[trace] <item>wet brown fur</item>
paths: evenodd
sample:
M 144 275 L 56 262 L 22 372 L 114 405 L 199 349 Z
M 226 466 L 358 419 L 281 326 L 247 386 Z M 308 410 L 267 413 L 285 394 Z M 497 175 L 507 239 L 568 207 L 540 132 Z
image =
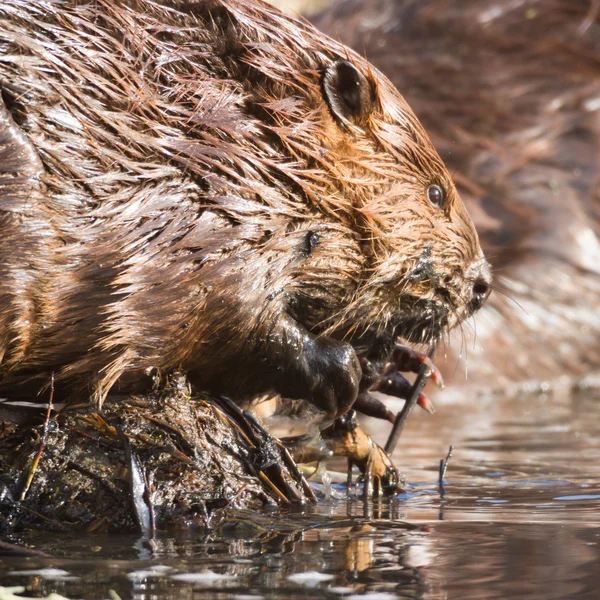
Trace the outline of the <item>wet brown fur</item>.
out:
M 489 387 L 517 381 L 548 380 L 564 375 L 578 375 L 600 366 L 600 214 L 598 209 L 600 160 L 600 3 L 596 0 L 529 0 L 514 3 L 483 0 L 467 3 L 461 0 L 341 0 L 314 21 L 319 28 L 361 51 L 399 87 L 425 126 L 455 180 L 478 229 L 484 250 L 494 267 L 495 283 L 500 289 L 478 315 L 476 326 L 466 324 L 456 337 L 448 354 L 447 374 L 462 382 L 468 365 L 468 381 Z M 459 352 L 464 362 L 457 368 Z
M 244 397 L 279 388 L 281 373 L 303 358 L 300 352 L 279 358 L 280 350 L 298 344 L 294 327 L 349 339 L 375 329 L 375 336 L 398 333 L 428 338 L 456 324 L 469 314 L 467 297 L 483 260 L 474 228 L 446 170 L 417 119 L 388 80 L 352 52 L 303 23 L 288 18 L 266 5 L 244 0 L 156 3 L 144 0 L 42 3 L 14 0 L 0 3 L 0 328 L 0 395 L 36 395 L 54 375 L 63 398 L 86 392 L 100 405 L 111 388 L 132 389 L 148 384 L 147 373 L 183 368 L 201 388 Z M 376 92 L 376 106 L 366 121 L 346 131 L 334 120 L 320 89 L 322 70 L 334 60 L 349 60 L 367 77 Z M 429 204 L 425 191 L 432 182 L 445 186 L 450 197 L 443 211 Z M 422 279 L 409 277 L 425 254 L 435 273 Z M 407 329 L 426 312 L 435 316 L 421 331 Z M 308 233 L 316 234 L 314 247 L 306 244 Z

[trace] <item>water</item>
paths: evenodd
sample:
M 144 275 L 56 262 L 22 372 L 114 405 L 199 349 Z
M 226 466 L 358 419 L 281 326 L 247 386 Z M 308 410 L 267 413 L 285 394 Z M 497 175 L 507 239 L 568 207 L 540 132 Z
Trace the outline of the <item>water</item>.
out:
M 0 585 L 27 585 L 31 596 L 58 592 L 70 598 L 105 598 L 168 599 L 257 599 L 262 598 L 379 600 L 397 598 L 449 599 L 597 599 L 600 595 L 600 398 L 588 392 L 583 394 L 526 395 L 438 405 L 437 415 L 414 414 L 400 441 L 395 460 L 412 484 L 408 491 L 394 500 L 366 505 L 359 501 L 329 500 L 309 509 L 233 515 L 212 535 L 189 530 L 176 532 L 152 542 L 132 536 L 102 535 L 81 536 L 29 533 L 22 539 L 54 556 L 50 559 L 0 559 Z M 446 477 L 445 498 L 441 497 L 437 482 L 438 461 L 446 455 L 450 443 L 455 448 Z M 371 421 L 365 425 L 385 439 L 386 427 Z

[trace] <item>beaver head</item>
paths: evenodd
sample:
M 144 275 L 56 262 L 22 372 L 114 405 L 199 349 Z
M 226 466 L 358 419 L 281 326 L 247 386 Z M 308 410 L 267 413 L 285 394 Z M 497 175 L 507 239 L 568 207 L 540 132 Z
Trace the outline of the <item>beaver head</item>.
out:
M 353 340 L 355 344 L 374 338 L 400 336 L 412 342 L 430 342 L 480 309 L 490 293 L 490 271 L 480 247 L 476 231 L 449 174 L 416 117 L 389 80 L 354 56 L 353 62 L 338 60 L 324 68 L 321 83 L 322 100 L 330 112 L 322 116 L 321 151 L 335 177 L 331 179 L 335 186 L 321 200 L 335 205 L 328 207 L 354 234 L 358 259 L 355 266 L 347 255 L 346 273 L 356 282 L 350 294 L 336 310 L 315 305 L 326 299 L 327 290 L 336 289 L 335 284 L 324 285 L 325 273 L 300 291 L 296 317 L 312 329 Z M 310 270 L 309 258 L 303 269 Z

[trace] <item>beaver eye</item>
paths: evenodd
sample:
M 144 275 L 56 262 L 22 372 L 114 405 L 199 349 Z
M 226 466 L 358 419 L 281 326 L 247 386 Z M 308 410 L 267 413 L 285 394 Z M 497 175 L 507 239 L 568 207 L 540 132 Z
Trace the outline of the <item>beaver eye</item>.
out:
M 322 92 L 332 114 L 341 125 L 347 125 L 349 121 L 364 121 L 371 113 L 375 104 L 374 91 L 370 82 L 355 66 L 346 61 L 336 61 L 325 70 L 322 80 Z
M 444 190 L 437 184 L 433 184 L 428 188 L 427 193 L 428 200 L 435 206 L 442 208 L 446 197 Z

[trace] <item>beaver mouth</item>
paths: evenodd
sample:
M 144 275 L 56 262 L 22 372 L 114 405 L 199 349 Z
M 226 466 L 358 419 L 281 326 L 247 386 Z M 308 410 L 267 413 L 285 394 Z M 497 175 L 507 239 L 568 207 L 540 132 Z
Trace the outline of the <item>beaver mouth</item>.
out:
M 394 333 L 396 337 L 400 337 L 411 343 L 420 344 L 429 344 L 440 338 L 451 326 L 449 316 L 450 314 L 447 308 L 435 303 L 424 303 L 423 307 L 417 307 L 407 315 L 403 317 L 396 327 Z
M 404 313 L 398 320 L 390 321 L 383 327 L 381 323 L 371 322 L 366 328 L 357 330 L 352 334 L 343 331 L 341 338 L 350 342 L 359 356 L 374 357 L 387 354 L 400 337 L 407 343 L 424 345 L 436 342 L 453 326 L 452 313 L 449 308 L 437 302 L 420 300 L 414 304 L 410 312 Z

